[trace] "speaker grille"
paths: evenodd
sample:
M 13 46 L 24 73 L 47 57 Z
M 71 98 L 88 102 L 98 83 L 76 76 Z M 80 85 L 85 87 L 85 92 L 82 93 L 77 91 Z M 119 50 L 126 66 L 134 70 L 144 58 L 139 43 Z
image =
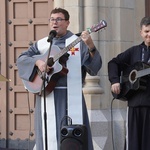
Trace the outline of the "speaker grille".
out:
M 61 145 L 61 150 L 83 150 L 83 143 L 82 143 L 79 141 L 73 138 L 67 138 L 65 139 L 64 139 Z
M 63 150 L 88 150 L 87 145 L 87 130 L 85 126 L 83 125 L 70 125 L 68 126 L 63 126 L 61 129 L 61 138 L 60 149 Z

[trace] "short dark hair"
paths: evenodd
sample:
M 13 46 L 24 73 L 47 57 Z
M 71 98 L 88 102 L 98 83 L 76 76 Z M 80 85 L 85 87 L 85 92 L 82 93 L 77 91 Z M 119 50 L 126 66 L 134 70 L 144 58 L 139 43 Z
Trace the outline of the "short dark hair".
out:
M 142 19 L 140 23 L 140 24 L 141 29 L 143 25 L 147 26 L 150 25 L 150 17 L 146 17 L 142 18 Z
M 68 20 L 69 20 L 70 16 L 67 10 L 60 8 L 56 8 L 52 10 L 50 14 L 51 16 L 51 14 L 60 13 L 64 14 L 65 19 Z

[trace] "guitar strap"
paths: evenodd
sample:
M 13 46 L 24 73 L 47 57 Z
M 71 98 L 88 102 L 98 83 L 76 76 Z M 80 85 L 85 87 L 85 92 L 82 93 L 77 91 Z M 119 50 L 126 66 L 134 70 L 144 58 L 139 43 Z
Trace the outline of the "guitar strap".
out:
M 69 59 L 67 62 L 67 67 L 69 71 L 67 75 L 67 81 L 68 99 L 68 116 L 72 119 L 72 123 L 75 124 L 83 124 L 83 120 L 82 105 L 82 85 L 81 68 L 81 57 L 80 48 L 80 44 L 79 42 L 76 46 L 71 49 L 68 53 L 70 54 Z M 66 40 L 66 46 L 68 45 L 78 37 L 75 35 L 72 36 Z

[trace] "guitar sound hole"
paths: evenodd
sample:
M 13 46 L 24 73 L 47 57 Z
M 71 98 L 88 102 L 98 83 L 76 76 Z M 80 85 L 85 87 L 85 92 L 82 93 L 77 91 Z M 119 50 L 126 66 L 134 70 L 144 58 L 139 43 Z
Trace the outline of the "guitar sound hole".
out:
M 135 71 L 131 76 L 131 80 L 134 81 L 135 79 L 135 75 L 136 77 Z
M 130 83 L 131 82 L 135 82 L 136 80 L 136 71 L 134 70 L 130 73 L 129 78 Z

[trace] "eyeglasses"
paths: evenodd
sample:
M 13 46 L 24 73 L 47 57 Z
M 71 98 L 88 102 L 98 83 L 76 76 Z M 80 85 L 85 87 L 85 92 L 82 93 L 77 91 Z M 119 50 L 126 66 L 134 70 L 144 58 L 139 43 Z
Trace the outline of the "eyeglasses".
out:
M 50 17 L 49 22 L 56 22 L 54 21 L 58 22 L 62 22 L 63 20 L 67 20 L 65 19 L 59 18 L 53 19 L 55 18 L 51 18 Z

